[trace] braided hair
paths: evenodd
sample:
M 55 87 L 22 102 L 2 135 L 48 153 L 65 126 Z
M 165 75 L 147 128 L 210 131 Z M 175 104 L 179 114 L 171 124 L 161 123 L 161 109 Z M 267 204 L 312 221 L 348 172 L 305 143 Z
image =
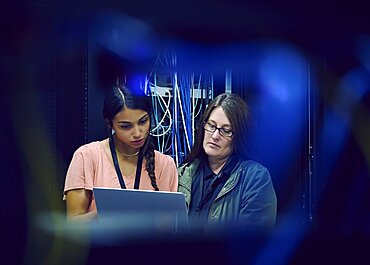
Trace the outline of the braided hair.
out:
M 149 134 L 145 148 L 143 150 L 143 154 L 146 160 L 146 169 L 150 178 L 151 182 L 151 184 L 156 191 L 160 191 L 159 190 L 156 180 L 155 173 L 155 161 L 154 144 L 152 140 L 150 135 Z
M 130 86 L 130 87 L 126 84 L 123 84 L 116 86 L 108 92 L 105 98 L 104 103 L 103 112 L 102 112 L 104 120 L 106 121 L 108 130 L 109 130 L 109 135 L 111 135 L 112 122 L 116 114 L 126 108 L 135 109 L 139 109 L 144 111 L 148 113 L 150 118 L 152 117 L 152 107 L 150 97 L 146 96 L 144 92 L 140 88 L 136 88 L 136 86 Z M 155 170 L 155 154 L 154 152 L 155 148 L 154 144 L 152 140 L 152 136 L 149 134 L 144 145 L 140 151 L 140 155 L 146 159 L 146 169 L 151 180 L 151 184 L 156 191 L 160 190 L 159 189 L 156 181 Z

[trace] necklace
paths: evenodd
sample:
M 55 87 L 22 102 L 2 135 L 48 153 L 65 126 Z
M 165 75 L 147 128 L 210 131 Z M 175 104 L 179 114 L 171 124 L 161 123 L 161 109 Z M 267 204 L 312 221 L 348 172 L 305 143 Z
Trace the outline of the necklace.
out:
M 125 157 L 134 157 L 138 155 L 139 153 L 139 151 L 135 152 L 137 153 L 131 154 L 129 154 L 131 155 L 122 153 L 117 149 L 115 150 L 121 155 Z

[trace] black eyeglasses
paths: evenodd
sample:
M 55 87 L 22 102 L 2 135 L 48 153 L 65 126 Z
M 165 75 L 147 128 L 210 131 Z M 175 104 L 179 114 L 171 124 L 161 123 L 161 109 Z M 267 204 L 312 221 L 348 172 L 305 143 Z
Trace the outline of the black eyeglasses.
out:
M 218 127 L 212 124 L 205 122 L 203 123 L 203 127 L 206 131 L 214 133 L 217 129 L 218 130 L 221 136 L 226 137 L 231 137 L 233 134 L 233 132 L 229 129 L 221 127 L 221 128 Z

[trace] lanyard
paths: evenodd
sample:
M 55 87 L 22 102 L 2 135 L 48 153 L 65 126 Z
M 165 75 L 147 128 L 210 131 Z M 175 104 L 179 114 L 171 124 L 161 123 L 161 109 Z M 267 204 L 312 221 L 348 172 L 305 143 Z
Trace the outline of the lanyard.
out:
M 202 197 L 202 198 L 199 202 L 196 209 L 199 210 L 201 210 L 206 203 L 210 200 L 217 186 L 218 186 L 222 179 L 224 175 L 223 173 L 220 174 L 215 176 L 212 181 L 211 183 Z M 203 180 L 201 180 L 201 189 L 203 189 Z
M 214 177 L 207 189 L 203 195 L 203 188 L 204 180 L 202 177 L 200 180 L 200 188 L 202 193 L 202 197 L 197 206 L 196 210 L 201 210 L 204 206 L 212 197 L 214 193 L 222 182 L 223 180 L 223 185 L 224 185 L 226 181 L 225 177 L 230 176 L 231 173 L 239 160 L 235 157 L 230 157 L 226 164 L 224 166 L 219 173 L 219 174 Z M 204 173 L 204 167 L 202 170 L 203 170 Z
M 122 189 L 126 189 L 126 186 L 122 175 L 121 172 L 118 161 L 117 156 L 115 149 L 113 138 L 113 135 L 109 140 L 110 149 L 113 160 L 114 166 Z M 139 155 L 136 169 L 136 173 L 135 180 L 134 189 L 139 189 L 140 180 L 141 176 L 142 165 L 143 157 L 140 151 Z

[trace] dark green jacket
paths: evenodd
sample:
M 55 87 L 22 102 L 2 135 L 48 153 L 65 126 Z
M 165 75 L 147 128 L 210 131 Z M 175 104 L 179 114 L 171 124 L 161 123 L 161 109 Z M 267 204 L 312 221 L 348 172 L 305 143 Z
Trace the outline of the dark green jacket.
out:
M 245 225 L 252 229 L 257 228 L 272 228 L 275 224 L 277 200 L 269 172 L 263 165 L 251 160 L 239 160 L 236 165 L 231 174 L 211 206 L 208 218 L 209 223 L 214 224 L 228 224 Z M 179 169 L 179 191 L 186 195 L 186 201 L 188 206 L 190 205 L 191 195 L 192 179 L 200 164 L 200 160 L 197 159 L 191 163 L 183 165 Z

